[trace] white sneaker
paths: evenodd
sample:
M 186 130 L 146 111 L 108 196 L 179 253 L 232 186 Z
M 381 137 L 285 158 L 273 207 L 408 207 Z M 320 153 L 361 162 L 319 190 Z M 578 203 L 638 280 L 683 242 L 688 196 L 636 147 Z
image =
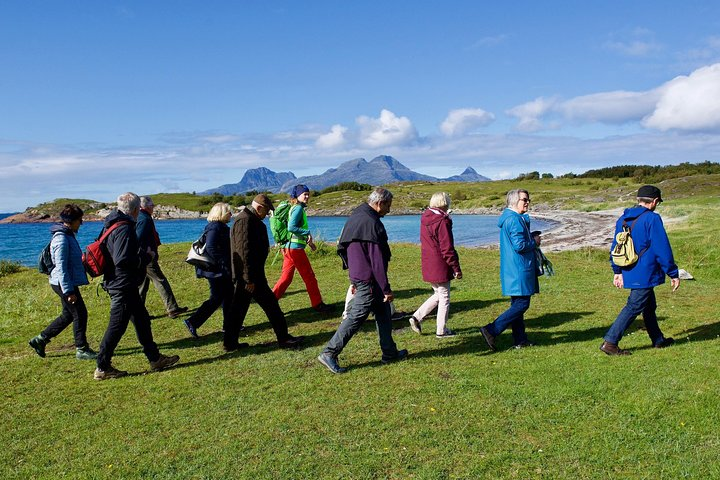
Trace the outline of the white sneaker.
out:
M 409 320 L 409 323 L 412 330 L 418 334 L 422 334 L 421 322 L 413 316 L 411 316 Z

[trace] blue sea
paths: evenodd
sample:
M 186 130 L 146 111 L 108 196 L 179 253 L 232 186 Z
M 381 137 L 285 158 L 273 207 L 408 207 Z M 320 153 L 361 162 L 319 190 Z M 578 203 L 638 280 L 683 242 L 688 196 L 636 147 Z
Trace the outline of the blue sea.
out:
M 16 261 L 27 266 L 37 266 L 37 256 L 50 239 L 49 228 L 51 224 L 45 223 L 31 223 L 29 224 L 0 224 L 0 260 Z M 453 215 L 453 231 L 456 245 L 477 246 L 493 244 L 498 242 L 497 216 L 477 215 Z M 193 220 L 164 220 L 154 222 L 163 243 L 189 242 L 199 237 L 207 222 L 203 218 Z M 420 215 L 407 215 L 405 216 L 387 216 L 383 220 L 391 242 L 400 242 L 419 243 Z M 309 224 L 315 238 L 334 243 L 338 237 L 347 217 L 309 217 Z M 82 249 L 96 239 L 102 228 L 102 222 L 84 222 L 78 234 L 78 240 Z M 547 230 L 551 225 L 547 222 L 535 220 L 532 229 Z M 9 214 L 0 214 L 1 220 Z

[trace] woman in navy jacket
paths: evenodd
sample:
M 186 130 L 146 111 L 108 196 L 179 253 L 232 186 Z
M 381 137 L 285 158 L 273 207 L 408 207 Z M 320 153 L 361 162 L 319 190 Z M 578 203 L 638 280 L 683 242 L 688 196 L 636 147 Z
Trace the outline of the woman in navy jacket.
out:
M 30 340 L 29 344 L 40 357 L 45 357 L 45 346 L 53 338 L 59 334 L 72 322 L 76 349 L 76 358 L 86 360 L 95 359 L 97 354 L 89 346 L 86 335 L 88 312 L 78 286 L 89 284 L 82 262 L 82 252 L 75 236 L 82 224 L 83 210 L 75 204 L 66 204 L 60 214 L 61 222 L 53 225 L 50 229 L 52 234 L 51 247 L 51 253 L 54 266 L 50 273 L 49 282 L 52 289 L 61 298 L 62 312 L 53 322 L 38 335 Z
M 204 324 L 211 315 L 222 305 L 224 317 L 229 318 L 233 292 L 231 270 L 230 231 L 228 223 L 233 215 L 227 203 L 216 203 L 209 212 L 207 219 L 208 223 L 204 230 L 206 253 L 212 258 L 216 268 L 212 270 L 206 270 L 196 267 L 196 277 L 207 279 L 210 287 L 210 298 L 203 303 L 191 316 L 184 320 L 185 325 L 192 336 L 198 338 L 197 329 Z

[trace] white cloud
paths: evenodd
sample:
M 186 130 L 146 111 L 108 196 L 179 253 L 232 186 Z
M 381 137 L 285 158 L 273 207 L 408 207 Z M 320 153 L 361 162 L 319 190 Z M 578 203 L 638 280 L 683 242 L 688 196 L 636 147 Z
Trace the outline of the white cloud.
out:
M 661 87 L 662 94 L 655 111 L 642 122 L 644 126 L 665 131 L 671 129 L 690 131 L 720 130 L 720 63 L 698 69 L 688 76 L 679 76 L 667 83 Z
M 440 128 L 444 135 L 449 137 L 466 133 L 480 127 L 486 126 L 494 121 L 495 116 L 491 113 L 478 108 L 475 109 L 467 108 L 451 110 L 448 115 L 441 125 Z
M 418 135 L 416 130 L 409 118 L 405 117 L 399 117 L 389 110 L 383 109 L 380 114 L 380 118 L 373 118 L 365 116 L 360 116 L 355 120 L 359 128 L 359 135 L 358 142 L 363 146 L 371 148 L 377 148 L 404 145 L 409 144 L 417 140 Z
M 335 149 L 341 147 L 346 144 L 347 141 L 345 135 L 348 130 L 348 128 L 338 124 L 331 126 L 331 131 L 318 137 L 315 143 L 318 148 L 323 149 Z
M 641 92 L 623 91 L 601 92 L 572 98 L 568 100 L 541 97 L 507 110 L 505 114 L 518 118 L 517 130 L 524 133 L 534 132 L 548 128 L 548 120 L 557 119 L 578 124 L 589 123 L 618 124 L 634 122 L 646 128 L 659 130 L 708 131 L 720 130 L 720 63 L 697 69 L 688 76 L 680 76 L 656 88 Z
M 631 121 L 638 121 L 653 111 L 659 97 L 659 92 L 655 90 L 645 92 L 613 91 L 575 97 L 558 105 L 557 109 L 561 111 L 566 118 L 577 121 L 591 122 L 620 123 Z
M 543 125 L 541 117 L 550 112 L 557 102 L 554 98 L 547 98 L 539 97 L 539 98 L 512 108 L 506 111 L 506 114 L 518 118 L 519 122 L 515 129 L 522 132 L 534 132 L 542 129 Z

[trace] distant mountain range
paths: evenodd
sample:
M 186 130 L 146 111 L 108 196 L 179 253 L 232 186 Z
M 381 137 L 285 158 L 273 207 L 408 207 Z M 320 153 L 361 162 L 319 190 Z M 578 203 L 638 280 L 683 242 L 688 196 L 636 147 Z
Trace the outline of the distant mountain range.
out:
M 264 167 L 247 170 L 240 182 L 233 184 L 227 184 L 201 192 L 200 194 L 220 193 L 224 195 L 241 194 L 251 191 L 289 192 L 295 184 L 305 184 L 312 190 L 320 190 L 339 183 L 352 181 L 369 184 L 374 186 L 406 181 L 459 182 L 470 182 L 489 181 L 490 179 L 479 174 L 472 167 L 467 167 L 465 171 L 460 174 L 446 178 L 438 178 L 418 173 L 413 171 L 391 156 L 381 155 L 368 162 L 363 158 L 354 159 L 343 163 L 336 168 L 329 169 L 320 175 L 297 177 L 291 172 L 274 172 Z

